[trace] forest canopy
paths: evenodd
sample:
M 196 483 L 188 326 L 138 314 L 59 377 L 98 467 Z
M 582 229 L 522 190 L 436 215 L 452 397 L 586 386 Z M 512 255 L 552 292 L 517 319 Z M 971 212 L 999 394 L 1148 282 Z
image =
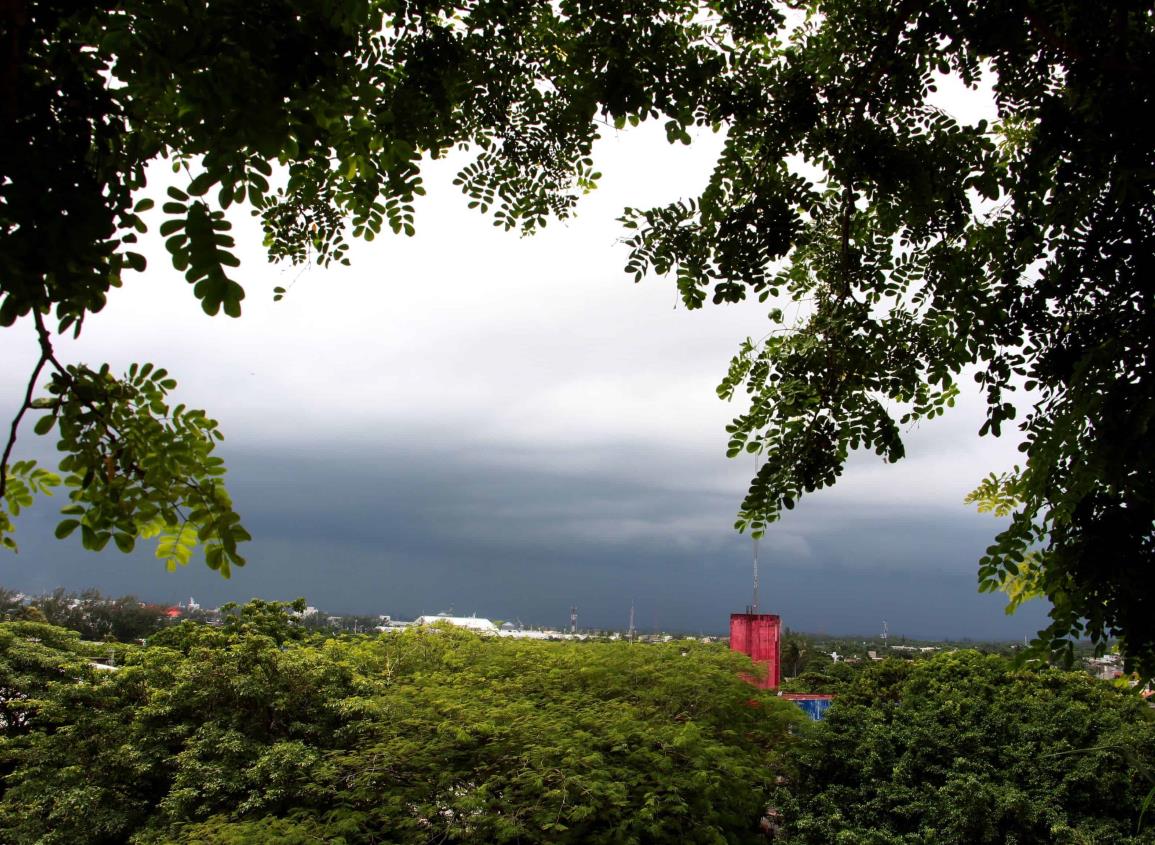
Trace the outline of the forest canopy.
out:
M 822 726 L 791 749 L 797 779 L 776 794 L 793 843 L 871 843 L 875 845 L 980 845 L 984 843 L 1134 843 L 1155 841 L 1150 824 L 1141 820 L 1155 783 L 1150 752 L 1155 726 L 1152 711 L 1135 697 L 1078 672 L 1015 670 L 1006 658 L 961 650 L 918 662 L 884 661 L 868 668 L 842 689 Z
M 703 193 L 661 208 L 625 210 L 631 275 L 670 274 L 687 308 L 758 298 L 770 311 L 765 340 L 742 342 L 718 393 L 747 403 L 729 428 L 729 453 L 759 452 L 765 459 L 741 507 L 737 526 L 760 534 L 803 496 L 836 482 L 853 451 L 870 449 L 891 462 L 904 457 L 902 427 L 943 415 L 972 372 L 988 400 L 983 435 L 1015 437 L 1023 456 L 1019 468 L 984 479 L 971 500 L 1010 520 L 979 563 L 979 588 L 1050 599 L 1052 623 L 1038 645 L 1061 654 L 1075 637 L 1118 638 L 1130 668 L 1155 674 L 1154 469 L 1147 436 L 1155 406 L 1152 366 L 1153 145 L 1138 116 L 1151 112 L 1154 38 L 1150 3 L 1089 4 L 1075 0 L 759 3 L 742 0 L 650 0 L 415 2 L 388 0 L 69 3 L 58 0 L 15 0 L 0 7 L 0 324 L 35 323 L 40 354 L 0 462 L 0 536 L 12 545 L 10 517 L 61 480 L 55 472 L 14 458 L 17 431 L 27 414 L 37 432 L 57 436 L 68 503 L 56 533 L 97 549 L 155 537 L 161 558 L 185 564 L 199 545 L 209 566 L 227 575 L 248 536 L 223 484 L 216 421 L 171 399 L 176 381 L 148 363 L 124 373 L 59 361 L 51 342 L 58 332 L 78 332 L 128 273 L 146 270 L 135 239 L 153 226 L 205 312 L 239 316 L 246 291 L 237 279 L 230 216 L 256 212 L 271 260 L 324 265 L 345 261 L 348 239 L 413 233 L 422 162 L 462 148 L 469 158 L 457 180 L 468 202 L 500 227 L 530 232 L 573 213 L 578 197 L 598 183 L 591 145 L 604 126 L 661 120 L 671 142 L 689 142 L 692 126 L 716 127 L 727 139 Z M 991 119 L 962 124 L 930 100 L 945 74 L 992 93 Z M 177 179 L 160 209 L 141 197 L 149 162 L 170 161 Z
M 447 627 L 376 636 L 322 637 L 303 628 L 285 605 L 257 601 L 226 614 L 223 628 L 187 622 L 152 636 L 147 646 L 118 646 L 117 670 L 95 668 L 90 658 L 107 654 L 108 647 L 84 643 L 72 632 L 35 622 L 0 622 L 0 840 L 9 843 L 268 843 L 341 842 L 702 843 L 763 841 L 758 828 L 792 726 L 805 721 L 797 707 L 750 686 L 738 676 L 750 661 L 715 644 L 558 643 L 490 638 Z
M 755 843 L 776 827 L 799 845 L 847 842 L 886 845 L 994 845 L 1005 842 L 1134 845 L 1155 841 L 1142 807 L 1155 782 L 1155 718 L 1136 694 L 1078 672 L 1015 669 L 1007 659 L 962 650 L 915 662 L 890 659 L 861 665 L 841 688 L 823 723 L 809 723 L 798 707 L 742 680 L 751 662 L 718 643 L 547 642 L 482 636 L 442 625 L 377 635 L 319 634 L 302 626 L 297 607 L 257 601 L 225 610 L 221 627 L 185 622 L 152 635 L 145 646 L 84 642 L 76 633 L 35 621 L 0 622 L 0 840 L 13 845 L 148 843 L 287 845 L 312 842 L 361 843 Z

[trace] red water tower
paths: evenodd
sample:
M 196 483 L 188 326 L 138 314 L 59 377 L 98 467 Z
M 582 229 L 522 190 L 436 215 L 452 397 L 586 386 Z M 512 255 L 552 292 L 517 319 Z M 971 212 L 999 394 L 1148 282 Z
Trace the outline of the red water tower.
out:
M 780 639 L 781 623 L 779 615 L 751 613 L 735 613 L 730 615 L 730 649 L 748 655 L 757 664 L 765 668 L 765 677 L 748 679 L 757 686 L 766 689 L 777 689 L 780 678 Z

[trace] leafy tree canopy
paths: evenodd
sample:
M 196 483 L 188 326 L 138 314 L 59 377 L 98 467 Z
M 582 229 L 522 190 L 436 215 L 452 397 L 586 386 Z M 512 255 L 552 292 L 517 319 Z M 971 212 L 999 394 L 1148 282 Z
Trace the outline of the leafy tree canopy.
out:
M 77 659 L 75 635 L 40 623 L 0 623 L 0 840 L 9 843 L 230 843 L 307 842 L 738 843 L 763 841 L 757 827 L 800 710 L 739 679 L 749 660 L 718 645 L 554 643 L 485 638 L 447 627 L 371 637 L 323 638 L 306 632 L 279 604 L 259 602 L 240 608 L 224 628 L 185 623 L 155 635 L 146 647 L 131 647 L 119 670 L 99 674 Z
M 1150 710 L 1134 695 L 1079 673 L 1015 670 L 1005 658 L 957 651 L 916 663 L 889 660 L 869 667 L 838 695 L 823 724 L 796 749 L 797 779 L 778 795 L 792 843 L 870 843 L 874 845 L 981 845 L 985 843 L 1135 843 L 1155 841 L 1148 819 L 1140 820 L 1155 781 L 1151 752 L 1155 726 Z
M 286 604 L 257 601 L 232 611 L 222 627 L 185 622 L 154 635 L 145 646 L 124 646 L 115 671 L 98 669 L 89 661 L 104 648 L 43 622 L 0 622 L 0 841 L 22 843 L 354 843 L 720 843 L 765 842 L 758 825 L 770 800 L 794 842 L 923 845 L 1002 843 L 1151 843 L 1155 838 L 1141 811 L 1155 784 L 1155 719 L 1136 695 L 1079 673 L 1016 669 L 1004 658 L 960 651 L 917 662 L 890 660 L 867 665 L 842 684 L 823 724 L 808 723 L 798 708 L 740 680 L 750 661 L 718 645 L 547 642 L 485 638 L 446 625 L 385 635 L 320 636 L 304 629 Z
M 151 223 L 205 311 L 238 316 L 245 293 L 236 279 L 229 215 L 244 206 L 261 218 L 271 259 L 324 264 L 344 261 L 348 238 L 412 232 L 422 161 L 461 147 L 472 156 L 457 178 L 470 203 L 505 228 L 530 232 L 566 215 L 599 178 L 589 154 L 601 124 L 662 119 L 671 142 L 688 141 L 690 125 L 724 127 L 727 142 L 702 195 L 661 208 L 626 210 L 632 275 L 672 274 L 687 308 L 757 297 L 770 305 L 768 335 L 743 343 L 718 391 L 725 398 L 746 394 L 750 406 L 730 425 L 730 454 L 759 451 L 767 457 L 742 506 L 738 526 L 760 533 L 804 495 L 836 482 L 852 450 L 869 448 L 890 462 L 903 457 L 902 426 L 942 415 L 972 372 L 988 398 L 983 435 L 1018 431 L 1022 466 L 982 482 L 972 499 L 1011 520 L 979 564 L 980 589 L 1049 597 L 1053 620 L 1039 646 L 1062 651 L 1074 635 L 1119 636 L 1130 667 L 1155 674 L 1154 468 L 1147 437 L 1153 413 L 1152 330 L 1153 146 L 1138 117 L 1151 112 L 1155 38 L 1150 2 L 1090 4 L 1073 0 L 832 0 L 780 7 L 746 0 L 477 0 L 456 3 L 391 0 L 71 3 L 21 0 L 4 4 L 0 160 L 0 324 L 31 316 L 42 347 L 21 412 L 42 411 L 36 430 L 58 432 L 70 502 L 58 531 L 95 549 L 158 536 L 161 557 L 182 564 L 201 543 L 209 565 L 227 575 L 247 537 L 222 483 L 216 422 L 167 399 L 176 382 L 149 364 L 124 374 L 58 362 L 50 343 L 54 331 L 77 331 L 128 271 L 145 269 L 132 243 Z M 0 532 L 9 543 L 9 517 L 59 479 L 27 462 L 12 462 L 12 438 L 0 462 Z M 989 121 L 963 125 L 929 101 L 942 74 L 992 86 L 996 110 Z M 149 161 L 171 161 L 178 181 L 160 210 L 139 199 Z M 48 370 L 48 397 L 34 398 L 35 383 Z

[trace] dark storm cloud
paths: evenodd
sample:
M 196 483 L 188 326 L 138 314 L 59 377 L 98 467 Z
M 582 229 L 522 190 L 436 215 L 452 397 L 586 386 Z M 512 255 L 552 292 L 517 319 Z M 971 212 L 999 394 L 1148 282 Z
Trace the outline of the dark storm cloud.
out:
M 400 617 L 447 610 L 541 624 L 564 625 L 570 605 L 578 605 L 581 625 L 624 628 L 633 600 L 639 627 L 710 632 L 725 630 L 727 616 L 751 601 L 751 542 L 730 528 L 739 494 L 688 491 L 685 479 L 663 475 L 661 468 L 678 462 L 645 455 L 656 469 L 650 478 L 628 480 L 603 471 L 567 472 L 549 468 L 504 467 L 485 456 L 386 450 L 378 444 L 346 443 L 329 450 L 229 448 L 230 489 L 255 538 L 248 550 L 249 564 L 226 582 L 197 563 L 170 574 L 149 554 L 88 553 L 50 538 L 55 511 L 41 504 L 20 523 L 21 554 L 2 558 L 4 585 L 29 591 L 96 586 L 106 592 L 170 601 L 191 595 L 206 605 L 258 596 L 285 599 L 303 595 L 313 604 L 337 612 L 391 613 Z M 834 633 L 876 632 L 886 619 L 892 633 L 924 637 L 1018 637 L 1039 629 L 1043 614 L 1034 607 L 1005 618 L 1001 599 L 975 592 L 975 563 L 998 524 L 965 511 L 838 501 L 816 496 L 771 530 L 760 546 L 762 610 L 780 613 L 791 628 Z

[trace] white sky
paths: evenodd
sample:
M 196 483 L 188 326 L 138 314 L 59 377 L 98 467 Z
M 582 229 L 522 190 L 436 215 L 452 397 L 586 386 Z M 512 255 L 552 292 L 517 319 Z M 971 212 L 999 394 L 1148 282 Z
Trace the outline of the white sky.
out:
M 230 436 L 271 444 L 391 431 L 473 453 L 479 461 L 493 451 L 512 461 L 520 454 L 575 472 L 602 467 L 598 444 L 632 442 L 700 458 L 692 481 L 739 493 L 746 463 L 715 460 L 724 451 L 724 426 L 740 407 L 719 401 L 713 392 L 741 338 L 764 333 L 766 306 L 750 303 L 688 311 L 678 302 L 672 280 L 651 277 L 636 285 L 622 271 L 627 251 L 616 219 L 625 205 L 645 207 L 696 194 L 707 178 L 720 139 L 705 132 L 692 147 L 668 145 L 658 125 L 647 125 L 600 141 L 595 156 L 604 175 L 601 187 L 581 202 L 578 218 L 526 239 L 497 229 L 466 205 L 450 181 L 461 158 L 427 167 L 428 195 L 419 202 L 416 237 L 383 236 L 373 243 L 355 243 L 351 268 L 269 266 L 264 259 L 258 227 L 249 219 L 234 219 L 242 265 L 236 276 L 248 291 L 241 320 L 205 316 L 155 236 L 145 240 L 150 269 L 111 294 L 108 308 L 90 319 L 80 342 L 58 341 L 62 359 L 126 365 L 150 359 L 180 380 L 180 400 L 210 410 Z M 970 437 L 981 424 L 981 407 L 971 395 L 953 415 L 910 434 L 910 460 L 896 467 L 861 460 L 830 497 L 877 496 L 882 489 L 894 500 L 958 504 L 986 468 L 1006 467 L 1015 460 L 1012 442 Z M 4 407 L 12 406 L 36 351 L 29 325 L 21 325 L 0 335 Z M 291 287 L 284 301 L 272 303 L 272 287 Z

